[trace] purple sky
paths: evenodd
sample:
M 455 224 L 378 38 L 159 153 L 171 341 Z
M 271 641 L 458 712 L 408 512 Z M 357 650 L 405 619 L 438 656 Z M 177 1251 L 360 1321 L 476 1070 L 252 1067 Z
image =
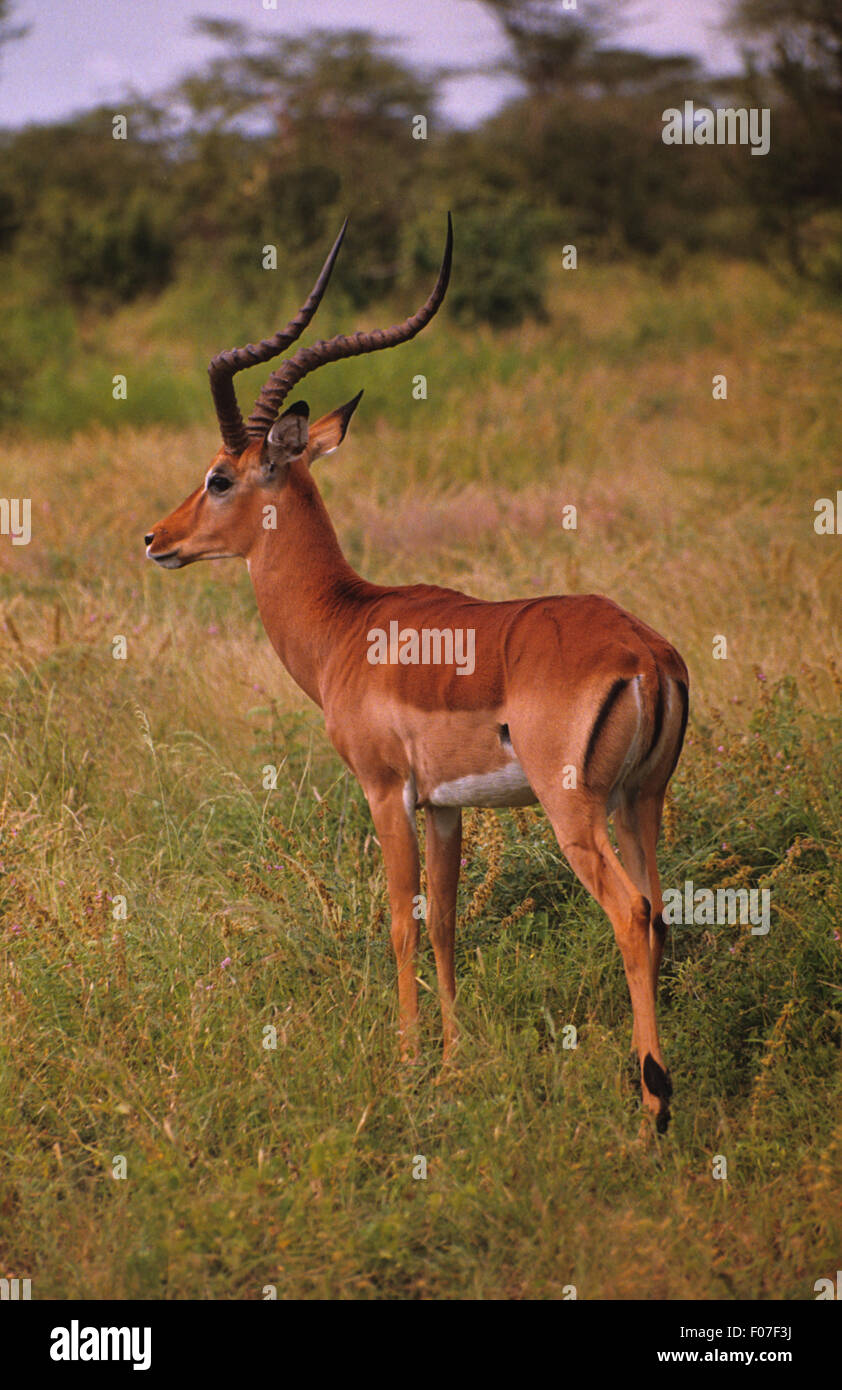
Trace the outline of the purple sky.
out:
M 218 45 L 190 33 L 191 18 L 204 15 L 235 20 L 264 31 L 299 34 L 312 27 L 362 27 L 405 39 L 404 56 L 429 64 L 494 58 L 502 51 L 498 29 L 485 7 L 473 0 L 277 0 L 277 11 L 263 9 L 263 0 L 13 0 L 12 20 L 32 24 L 30 36 L 6 49 L 0 80 L 0 126 L 15 126 L 31 121 L 48 121 L 95 105 L 113 103 L 131 86 L 145 96 L 157 91 L 219 49 Z M 626 41 L 654 51 L 689 51 L 702 57 L 711 66 L 736 65 L 734 49 L 717 31 L 726 0 L 643 0 L 638 9 L 642 19 L 628 28 Z M 444 94 L 444 114 L 465 126 L 494 110 L 508 89 L 498 80 L 475 78 L 452 83 Z M 586 19 L 589 0 L 578 0 L 578 13 Z

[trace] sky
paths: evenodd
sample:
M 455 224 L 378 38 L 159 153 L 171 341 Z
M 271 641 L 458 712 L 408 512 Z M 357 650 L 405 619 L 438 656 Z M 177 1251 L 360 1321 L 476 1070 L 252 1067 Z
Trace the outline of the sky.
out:
M 397 55 L 426 64 L 491 61 L 505 50 L 497 26 L 485 6 L 473 0 L 276 0 L 277 9 L 266 9 L 274 0 L 11 0 L 11 21 L 32 25 L 28 37 L 5 48 L 0 71 L 0 126 L 15 127 L 31 122 L 48 122 L 99 105 L 116 103 L 130 88 L 145 96 L 153 95 L 221 49 L 218 44 L 190 32 L 194 16 L 235 19 L 261 31 L 300 35 L 310 28 L 362 27 L 405 40 Z M 738 65 L 734 48 L 718 30 L 727 0 L 640 0 L 640 20 L 629 27 L 625 42 L 656 52 L 690 52 L 720 70 Z M 455 124 L 467 126 L 491 113 L 512 89 L 501 79 L 472 77 L 454 81 L 443 91 L 443 114 Z M 577 13 L 586 19 L 589 0 L 577 0 Z

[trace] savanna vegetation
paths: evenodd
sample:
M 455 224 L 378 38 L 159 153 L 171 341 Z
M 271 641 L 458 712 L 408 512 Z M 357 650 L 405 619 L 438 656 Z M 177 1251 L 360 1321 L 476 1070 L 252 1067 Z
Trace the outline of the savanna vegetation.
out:
M 245 78 L 278 83 L 228 28 L 221 73 L 195 75 L 189 122 L 119 146 L 98 112 L 66 128 L 8 133 L 2 157 L 7 173 L 25 148 L 52 173 L 25 214 L 11 184 L 3 298 L 3 497 L 32 499 L 32 542 L 0 541 L 0 1266 L 45 1298 L 260 1298 L 273 1285 L 279 1297 L 544 1298 L 805 1299 L 840 1266 L 842 963 L 842 597 L 838 535 L 817 533 L 815 503 L 840 488 L 836 432 L 842 311 L 833 282 L 833 187 L 824 177 L 792 202 L 787 226 L 749 188 L 733 182 L 718 200 L 673 176 L 638 209 L 654 239 L 635 244 L 612 170 L 642 137 L 623 103 L 644 101 L 653 74 L 596 86 L 592 118 L 618 163 L 602 176 L 603 211 L 573 179 L 558 196 L 534 126 L 571 98 L 533 59 L 521 102 L 486 127 L 409 146 L 407 118 L 435 93 L 434 75 L 377 67 L 374 43 L 359 37 L 360 89 L 400 95 L 359 116 L 330 36 L 287 54 L 294 70 L 269 132 L 230 125 L 252 100 Z M 328 744 L 319 713 L 283 673 L 259 625 L 247 574 L 238 561 L 161 573 L 144 560 L 143 533 L 197 485 L 218 444 L 204 368 L 212 351 L 267 333 L 290 316 L 346 209 L 355 216 L 319 333 L 394 321 L 429 278 L 450 204 L 456 232 L 453 296 L 428 332 L 399 350 L 325 368 L 303 391 L 317 415 L 366 388 L 343 449 L 318 465 L 320 484 L 353 566 L 379 582 L 439 581 L 487 597 L 603 591 L 666 634 L 687 659 L 692 679 L 689 736 L 670 792 L 660 854 L 664 886 L 768 888 L 771 929 L 697 923 L 671 930 L 660 991 L 661 1038 L 676 1090 L 668 1136 L 642 1135 L 626 982 L 608 920 L 571 874 L 540 811 L 468 813 L 456 957 L 463 1039 L 456 1066 L 443 1075 L 432 952 L 421 953 L 423 1065 L 402 1068 L 395 1044 L 396 993 L 382 862 L 363 796 Z M 352 171 L 320 198 L 301 172 L 301 220 L 291 217 L 289 175 L 338 150 L 307 130 L 331 70 Z M 400 220 L 370 185 L 388 164 L 406 184 Z M 260 269 L 260 247 L 285 236 L 290 253 L 273 273 Z M 575 61 L 620 65 L 599 36 Z M 82 203 L 71 181 L 100 171 L 102 193 Z M 780 48 L 748 80 L 775 84 Z M 528 141 L 543 193 L 509 141 Z M 214 108 L 227 73 L 241 110 Z M 540 49 L 532 42 L 512 32 L 513 65 Z M 580 246 L 578 269 L 563 270 L 559 240 Z M 691 236 L 680 199 L 706 210 Z M 403 128 L 401 154 L 370 158 Z M 113 399 L 114 374 L 127 375 L 127 399 Z M 238 377 L 243 402 L 263 378 Z

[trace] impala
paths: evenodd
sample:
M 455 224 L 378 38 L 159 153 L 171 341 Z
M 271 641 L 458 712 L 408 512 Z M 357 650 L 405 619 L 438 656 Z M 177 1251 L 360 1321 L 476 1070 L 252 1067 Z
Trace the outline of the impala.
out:
M 325 291 L 344 233 L 344 225 L 304 306 L 273 338 L 216 355 L 208 370 L 222 441 L 201 485 L 146 536 L 147 555 L 163 568 L 179 568 L 200 560 L 242 556 L 248 566 L 262 622 L 276 653 L 295 681 L 324 711 L 327 734 L 365 792 L 385 862 L 398 985 L 401 1052 L 408 1061 L 417 1057 L 417 908 L 420 880 L 416 809 L 426 817 L 427 925 L 435 956 L 447 1059 L 456 1040 L 454 942 L 463 807 L 516 807 L 540 802 L 576 875 L 609 916 L 622 955 L 631 999 L 644 1105 L 662 1132 L 668 1124 L 671 1083 L 661 1054 L 656 1023 L 656 989 L 665 936 L 656 853 L 664 796 L 682 746 L 688 710 L 688 669 L 674 648 L 651 628 L 601 595 L 559 596 L 489 602 L 433 585 L 383 586 L 366 582 L 347 564 L 310 467 L 342 442 L 361 394 L 309 424 L 307 404 L 299 400 L 278 415 L 287 396 L 305 375 L 330 362 L 407 342 L 427 324 L 442 304 L 450 274 L 453 230 L 448 216 L 447 243 L 437 283 L 420 311 L 397 326 L 302 346 L 272 371 L 245 423 L 232 386 L 234 373 L 282 354 L 307 327 Z M 612 813 L 620 855 L 614 853 L 607 827 Z M 464 661 L 455 660 L 459 633 Z

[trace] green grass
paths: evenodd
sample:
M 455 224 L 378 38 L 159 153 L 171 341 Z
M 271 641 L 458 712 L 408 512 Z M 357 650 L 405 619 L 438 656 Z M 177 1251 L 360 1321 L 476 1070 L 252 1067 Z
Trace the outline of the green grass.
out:
M 430 948 L 421 953 L 423 1065 L 406 1071 L 396 1059 L 396 993 L 381 856 L 361 793 L 327 743 L 320 716 L 282 672 L 259 626 L 247 574 L 235 564 L 161 574 L 143 561 L 142 533 L 197 484 L 215 447 L 202 361 L 219 346 L 194 318 L 186 349 L 172 324 L 178 297 L 118 315 L 90 361 L 73 364 L 76 397 L 59 380 L 4 456 L 4 492 L 33 499 L 33 543 L 16 548 L 0 537 L 0 1137 L 0 1274 L 31 1278 L 34 1298 L 259 1298 L 268 1284 L 282 1297 L 560 1298 L 574 1284 L 580 1298 L 814 1298 L 813 1284 L 839 1267 L 842 812 L 839 541 L 813 532 L 813 501 L 837 489 L 838 311 L 798 297 L 753 267 L 697 265 L 668 286 L 628 266 L 559 277 L 550 323 L 496 336 L 433 329 L 405 350 L 331 368 L 306 390 L 315 414 L 367 387 L 344 449 L 317 467 L 351 561 L 380 582 L 444 581 L 487 596 L 603 590 L 667 634 L 687 658 L 693 680 L 691 729 L 671 795 L 660 854 L 663 885 L 769 887 L 774 908 L 768 937 L 736 926 L 677 926 L 670 935 L 659 1003 L 662 1042 L 675 1084 L 672 1128 L 661 1142 L 641 1133 L 627 987 L 608 920 L 572 876 L 539 812 L 470 814 L 456 953 L 463 1041 L 456 1069 L 440 1075 L 440 1025 Z M 125 361 L 148 381 L 136 416 L 90 412 L 90 403 Z M 729 375 L 729 401 L 711 400 L 711 377 Z M 428 401 L 411 400 L 415 372 L 428 374 Z M 578 505 L 579 531 L 561 529 L 561 508 Z M 715 635 L 728 637 L 728 660 L 712 658 Z M 727 1182 L 712 1178 L 715 1156 L 727 1159 Z M 127 660 L 112 657 L 115 636 L 127 638 Z M 277 788 L 263 789 L 265 766 L 278 768 Z

